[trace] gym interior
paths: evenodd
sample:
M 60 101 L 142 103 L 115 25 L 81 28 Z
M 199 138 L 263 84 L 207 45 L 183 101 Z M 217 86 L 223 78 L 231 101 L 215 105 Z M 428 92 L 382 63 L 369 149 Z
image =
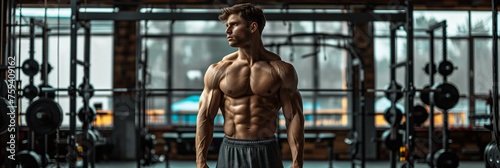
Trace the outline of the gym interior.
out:
M 236 49 L 227 44 L 225 22 L 217 20 L 222 8 L 246 2 L 261 6 L 268 21 L 262 35 L 264 47 L 294 66 L 298 75 L 298 89 L 302 96 L 305 133 L 304 167 L 324 168 L 433 167 L 439 168 L 500 167 L 498 95 L 498 0 L 377 0 L 339 1 L 254 0 L 250 1 L 218 0 L 136 0 L 2 0 L 1 4 L 0 89 L 2 97 L 0 103 L 0 167 L 72 167 L 112 168 L 117 167 L 195 167 L 195 135 L 200 96 L 204 87 L 204 76 L 208 67 Z M 213 140 L 208 151 L 208 166 L 215 167 L 221 142 L 224 135 L 222 113 L 215 116 Z M 289 168 L 292 163 L 291 151 L 286 138 L 285 119 L 281 111 L 278 115 L 276 136 L 279 143 L 284 166 Z

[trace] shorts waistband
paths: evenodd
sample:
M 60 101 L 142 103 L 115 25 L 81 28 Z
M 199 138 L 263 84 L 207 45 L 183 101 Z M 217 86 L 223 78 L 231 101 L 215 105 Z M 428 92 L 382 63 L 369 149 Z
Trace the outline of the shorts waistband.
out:
M 266 145 L 274 143 L 278 142 L 277 141 L 275 136 L 271 137 L 270 137 L 258 139 L 237 139 L 226 137 L 224 137 L 223 142 L 224 143 L 232 145 Z

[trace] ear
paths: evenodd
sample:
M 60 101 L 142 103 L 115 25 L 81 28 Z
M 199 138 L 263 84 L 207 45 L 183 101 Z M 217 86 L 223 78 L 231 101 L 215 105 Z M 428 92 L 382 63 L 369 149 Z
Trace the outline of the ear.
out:
M 250 25 L 251 32 L 253 33 L 257 31 L 258 31 L 258 23 L 254 22 L 253 21 Z

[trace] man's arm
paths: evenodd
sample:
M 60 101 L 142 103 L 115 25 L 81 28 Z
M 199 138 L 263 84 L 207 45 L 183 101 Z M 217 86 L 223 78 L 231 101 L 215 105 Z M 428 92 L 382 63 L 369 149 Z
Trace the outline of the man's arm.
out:
M 200 98 L 199 109 L 197 119 L 196 140 L 195 138 L 196 150 L 196 163 L 198 168 L 204 168 L 208 167 L 206 164 L 206 160 L 208 149 L 213 137 L 214 119 L 217 114 L 221 99 L 222 93 L 218 86 L 217 74 L 216 70 L 214 70 L 214 66 L 211 66 L 207 71 L 204 79 L 205 87 L 202 93 Z
M 302 99 L 300 94 L 297 89 L 297 84 L 298 82 L 296 73 L 294 69 L 290 64 L 286 64 L 285 73 L 279 75 L 282 76 L 282 85 L 280 91 L 280 98 L 282 105 L 282 109 L 286 122 L 288 143 L 289 143 L 291 151 L 293 163 L 291 167 L 296 168 L 301 168 L 303 165 L 304 138 L 304 119 L 303 114 Z

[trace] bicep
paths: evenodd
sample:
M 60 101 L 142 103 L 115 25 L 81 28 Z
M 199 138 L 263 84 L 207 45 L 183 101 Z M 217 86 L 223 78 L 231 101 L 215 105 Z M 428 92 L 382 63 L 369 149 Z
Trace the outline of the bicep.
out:
M 217 113 L 222 97 L 222 91 L 219 89 L 217 80 L 216 79 L 216 70 L 214 70 L 214 66 L 211 66 L 207 71 L 205 75 L 204 81 L 205 87 L 200 97 L 199 108 L 199 112 L 198 116 L 203 117 L 214 118 Z

